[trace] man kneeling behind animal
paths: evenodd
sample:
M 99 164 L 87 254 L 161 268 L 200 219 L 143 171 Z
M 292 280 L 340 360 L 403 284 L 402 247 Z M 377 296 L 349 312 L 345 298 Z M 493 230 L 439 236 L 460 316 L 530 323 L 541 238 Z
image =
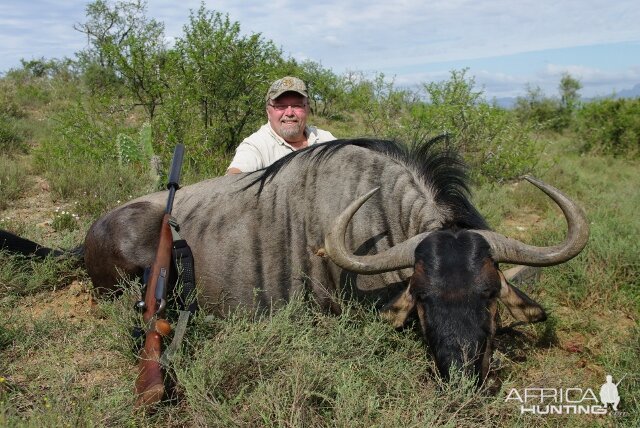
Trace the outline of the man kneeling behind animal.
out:
M 248 137 L 237 147 L 235 155 L 228 169 L 226 174 L 237 174 L 243 172 L 252 172 L 266 167 L 290 153 L 316 144 L 335 140 L 334 136 L 329 132 L 307 125 L 307 120 L 310 110 L 306 85 L 303 81 L 295 77 L 287 76 L 274 82 L 269 89 L 266 96 L 266 110 L 268 122 L 256 132 Z

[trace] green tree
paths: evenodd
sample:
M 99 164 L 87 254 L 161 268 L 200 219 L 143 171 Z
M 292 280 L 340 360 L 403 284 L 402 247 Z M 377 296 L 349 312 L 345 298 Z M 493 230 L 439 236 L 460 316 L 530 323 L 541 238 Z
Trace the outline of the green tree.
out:
M 429 102 L 415 101 L 411 106 L 411 114 L 403 118 L 403 127 L 411 133 L 411 141 L 423 142 L 444 134 L 445 137 L 438 140 L 449 148 L 462 154 L 478 178 L 493 181 L 499 181 L 516 177 L 532 170 L 538 159 L 535 143 L 529 138 L 528 128 L 520 123 L 511 113 L 493 106 L 484 100 L 483 91 L 475 89 L 475 78 L 466 76 L 467 68 L 459 71 L 452 71 L 449 80 L 424 84 L 425 97 Z
M 376 74 L 371 81 L 361 72 L 349 72 L 344 75 L 343 80 L 346 94 L 343 109 L 359 113 L 364 124 L 366 133 L 377 137 L 393 139 L 401 139 L 406 134 L 401 120 L 413 98 L 413 94 L 407 90 L 397 89 L 393 80 L 387 79 L 383 73 Z
M 317 115 L 327 117 L 335 117 L 339 112 L 340 103 L 344 101 L 345 91 L 343 80 L 331 70 L 325 68 L 318 62 L 307 60 L 300 65 L 299 77 L 306 82 L 308 89 L 310 103 L 312 112 Z
M 539 86 L 526 85 L 526 96 L 517 97 L 514 110 L 516 115 L 522 123 L 530 123 L 541 129 L 547 129 L 560 130 L 562 126 L 560 111 L 561 108 L 557 98 L 546 97 Z
M 569 73 L 564 73 L 560 81 L 558 89 L 560 93 L 561 99 L 561 105 L 563 108 L 573 112 L 578 105 L 580 100 L 580 95 L 578 91 L 582 89 L 582 85 L 579 80 L 575 79 Z
M 560 107 L 558 111 L 558 120 L 556 128 L 558 131 L 569 127 L 574 121 L 574 117 L 580 102 L 580 95 L 578 91 L 582 88 L 581 83 L 567 73 L 564 73 L 561 78 L 558 88 L 560 96 Z
M 116 2 L 112 7 L 105 0 L 97 0 L 88 5 L 86 10 L 87 22 L 75 25 L 75 29 L 86 35 L 90 46 L 78 55 L 87 70 L 97 67 L 101 76 L 101 82 L 117 79 L 126 87 L 130 94 L 146 111 L 150 120 L 154 117 L 157 107 L 161 104 L 166 85 L 165 67 L 167 50 L 164 41 L 164 25 L 153 19 L 146 18 L 146 2 L 141 0 Z
M 270 83 L 282 68 L 286 65 L 280 50 L 276 48 L 273 42 L 264 40 L 259 33 L 242 37 L 239 23 L 230 21 L 228 15 L 207 11 L 202 4 L 197 12 L 191 12 L 189 24 L 184 27 L 184 37 L 176 41 L 176 48 L 179 53 L 179 68 L 183 88 L 175 88 L 181 95 L 187 95 L 190 102 L 197 103 L 204 138 L 211 147 L 219 147 L 228 152 L 234 149 L 246 134 L 247 129 L 254 129 L 265 117 L 265 103 L 264 96 Z

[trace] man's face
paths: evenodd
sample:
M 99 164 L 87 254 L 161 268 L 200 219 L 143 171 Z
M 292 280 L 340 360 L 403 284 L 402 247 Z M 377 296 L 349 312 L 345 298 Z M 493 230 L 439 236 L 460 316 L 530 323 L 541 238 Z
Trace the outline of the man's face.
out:
M 294 92 L 286 92 L 279 97 L 267 103 L 267 113 L 269 122 L 274 131 L 287 142 L 298 142 L 304 138 L 304 132 L 309 108 L 305 98 L 301 95 Z

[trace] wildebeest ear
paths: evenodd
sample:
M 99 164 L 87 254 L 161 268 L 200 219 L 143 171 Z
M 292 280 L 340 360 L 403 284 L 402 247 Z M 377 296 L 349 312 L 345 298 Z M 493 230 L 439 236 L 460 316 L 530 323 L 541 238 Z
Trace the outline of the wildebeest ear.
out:
M 391 323 L 396 328 L 401 328 L 405 323 L 408 316 L 415 307 L 415 299 L 411 293 L 411 279 L 409 285 L 393 302 L 392 302 L 384 307 L 381 312 L 381 317 Z
M 536 302 L 529 297 L 523 292 L 509 283 L 502 272 L 498 271 L 501 282 L 501 288 L 499 296 L 499 300 L 505 305 L 514 318 L 519 321 L 531 323 L 538 322 L 546 320 L 546 314 L 543 308 Z

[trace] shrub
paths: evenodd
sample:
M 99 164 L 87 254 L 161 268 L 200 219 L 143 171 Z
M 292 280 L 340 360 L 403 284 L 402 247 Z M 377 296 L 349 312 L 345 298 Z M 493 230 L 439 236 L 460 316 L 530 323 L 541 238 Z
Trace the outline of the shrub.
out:
M 0 153 L 7 154 L 14 154 L 17 152 L 25 152 L 24 137 L 18 125 L 18 120 L 26 116 L 26 114 L 18 97 L 17 92 L 17 86 L 5 78 L 0 81 Z
M 520 122 L 513 113 L 496 107 L 485 101 L 482 91 L 475 90 L 475 79 L 466 77 L 466 70 L 452 72 L 448 81 L 424 84 L 421 91 L 402 90 L 395 88 L 393 81 L 386 80 L 383 74 L 376 75 L 373 80 L 366 79 L 362 73 L 350 73 L 344 76 L 347 95 L 345 109 L 356 112 L 355 116 L 360 117 L 366 133 L 382 138 L 399 140 L 409 144 L 421 144 L 436 138 L 449 148 L 460 153 L 471 167 L 476 179 L 495 182 L 512 179 L 531 171 L 538 162 L 539 154 L 538 144 L 531 137 L 531 126 Z
M 24 68 L 10 70 L 6 75 L 7 82 L 15 87 L 12 91 L 16 103 L 21 106 L 22 110 L 33 108 L 37 108 L 51 101 L 52 99 L 51 82 L 49 78 L 45 76 L 39 76 L 35 75 L 29 70 Z
M 17 98 L 17 85 L 5 78 L 0 81 L 0 117 L 11 118 L 21 118 L 26 115 L 21 102 Z
M 545 97 L 540 87 L 534 87 L 528 86 L 526 89 L 527 93 L 524 97 L 517 97 L 514 112 L 517 118 L 524 124 L 530 124 L 539 129 L 548 130 L 560 131 L 565 124 L 560 115 L 561 106 L 559 100 L 553 98 Z
M 0 210 L 6 209 L 10 201 L 14 200 L 20 197 L 27 188 L 30 182 L 27 178 L 27 170 L 24 162 L 11 159 L 4 156 L 0 156 Z
M 159 160 L 154 151 L 153 146 L 151 125 L 147 122 L 141 126 L 138 138 L 135 139 L 128 135 L 122 133 L 117 135 L 116 141 L 118 161 L 121 166 L 132 166 L 142 172 L 146 171 L 155 183 L 160 180 L 159 174 L 160 172 L 155 168 L 159 167 Z
M 45 174 L 54 196 L 63 199 L 77 199 L 77 210 L 79 214 L 86 214 L 94 218 L 134 197 L 140 196 L 156 189 L 156 182 L 144 171 L 139 171 L 128 166 L 121 166 L 114 160 L 102 163 L 91 162 L 67 163 L 59 159 L 51 162 Z M 64 229 L 68 223 L 63 220 L 60 226 Z
M 527 85 L 525 96 L 517 98 L 514 110 L 519 120 L 523 123 L 530 124 L 540 129 L 560 132 L 570 127 L 575 120 L 575 114 L 580 104 L 580 96 L 579 91 L 583 85 L 576 79 L 567 73 L 564 73 L 560 81 L 558 87 L 560 98 L 546 97 L 539 86 L 535 86 Z
M 53 116 L 53 125 L 50 137 L 43 142 L 36 152 L 36 162 L 46 170 L 52 164 L 51 160 L 63 160 L 70 163 L 83 162 L 95 162 L 99 163 L 117 159 L 116 140 L 118 133 L 129 131 L 131 129 L 125 126 L 126 120 L 125 112 L 110 113 L 114 109 L 109 107 L 110 100 L 96 97 L 72 104 L 65 110 Z
M 408 91 L 397 89 L 393 81 L 386 79 L 384 73 L 376 74 L 372 79 L 368 79 L 363 72 L 348 72 L 343 77 L 342 84 L 345 88 L 346 94 L 340 105 L 341 110 L 354 112 L 357 119 L 362 122 L 365 134 L 379 138 L 407 140 L 407 131 L 401 119 L 406 116 L 409 104 L 414 95 Z M 347 136 L 357 136 L 352 132 L 348 132 Z
M 527 125 L 520 123 L 512 113 L 493 106 L 486 102 L 481 91 L 474 90 L 475 82 L 473 78 L 465 78 L 466 70 L 452 71 L 450 80 L 425 84 L 424 88 L 430 102 L 415 102 L 403 125 L 408 131 L 410 141 L 418 142 L 430 139 L 442 133 L 448 137 L 442 140 L 451 148 L 461 153 L 474 172 L 476 179 L 494 181 L 510 180 L 531 171 L 538 162 L 539 152 L 536 142 L 530 137 L 530 129 Z
M 24 138 L 19 130 L 15 119 L 0 113 L 0 153 L 11 155 L 18 153 L 22 153 L 26 152 L 26 147 L 24 143 Z
M 638 157 L 640 153 L 640 99 L 617 99 L 605 99 L 585 104 L 578 114 L 576 129 L 579 137 L 584 143 L 583 149 L 587 151 L 618 156 Z

